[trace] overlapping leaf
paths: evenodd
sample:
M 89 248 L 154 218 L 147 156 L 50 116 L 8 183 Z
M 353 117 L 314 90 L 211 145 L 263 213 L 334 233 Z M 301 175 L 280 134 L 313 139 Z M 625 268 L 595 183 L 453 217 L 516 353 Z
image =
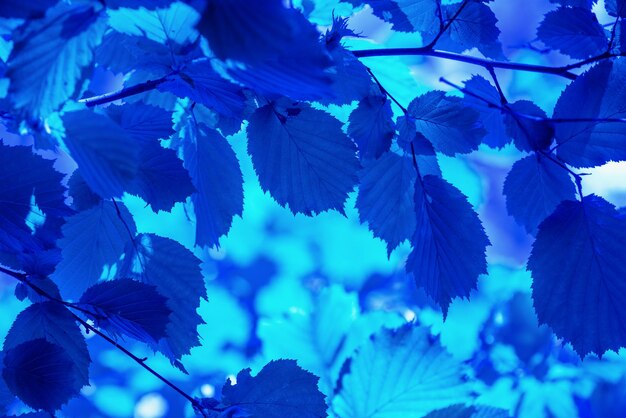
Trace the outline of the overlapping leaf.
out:
M 371 95 L 360 101 L 357 107 L 350 115 L 347 131 L 348 135 L 356 142 L 359 150 L 359 155 L 362 160 L 376 158 L 380 157 L 383 153 L 389 150 L 395 132 L 395 128 L 392 118 L 392 111 L 389 103 L 385 96 L 375 95 Z

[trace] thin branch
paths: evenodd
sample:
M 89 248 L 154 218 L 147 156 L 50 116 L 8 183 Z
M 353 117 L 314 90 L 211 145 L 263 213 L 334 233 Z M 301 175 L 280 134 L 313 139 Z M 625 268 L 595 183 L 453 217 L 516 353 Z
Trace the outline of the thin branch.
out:
M 435 50 L 425 47 L 420 47 L 416 48 L 388 48 L 378 49 L 356 50 L 351 51 L 354 56 L 358 58 L 390 56 L 428 56 L 460 62 L 480 66 L 484 68 L 498 68 L 555 75 L 573 80 L 578 76 L 570 71 L 598 61 L 619 56 L 623 56 L 625 54 L 617 54 L 605 53 L 577 62 L 564 66 L 557 67 L 492 60 L 460 54 L 443 51 Z
M 168 386 L 177 392 L 192 404 L 195 410 L 206 416 L 203 411 L 205 409 L 200 402 L 185 392 L 145 363 L 145 359 L 140 358 L 111 338 L 72 312 L 73 318 L 88 330 L 96 334 L 121 351 L 136 362 L 141 366 Z M 81 311 L 81 309 L 73 304 L 54 297 L 38 286 L 30 281 L 27 274 L 11 270 L 0 266 L 0 272 L 12 277 L 29 287 L 38 294 L 56 303 L 59 303 L 67 307 Z M 88 312 L 90 316 L 93 313 Z
M 90 107 L 107 103 L 156 89 L 161 84 L 167 80 L 170 75 L 169 74 L 161 78 L 154 80 L 149 80 L 145 82 L 118 90 L 114 92 L 111 92 L 96 96 L 78 100 L 79 103 L 83 103 Z
M 425 48 L 433 49 L 436 44 L 441 37 L 450 27 L 453 23 L 458 17 L 462 11 L 468 4 L 468 0 L 464 0 L 462 4 L 458 8 L 455 12 L 453 16 L 443 25 L 443 17 L 444 16 L 440 15 L 440 29 L 436 36 L 431 41 Z M 441 13 L 441 8 L 439 8 L 439 13 Z
M 402 110 L 405 115 L 408 114 L 408 109 L 404 106 L 392 95 L 389 92 L 381 83 L 369 67 L 366 67 L 366 69 L 381 91 L 384 95 L 385 95 L 392 101 Z
M 489 72 L 495 84 L 497 90 L 500 97 L 501 104 L 506 105 L 508 102 L 495 72 L 495 70 L 493 67 L 489 66 L 487 69 Z

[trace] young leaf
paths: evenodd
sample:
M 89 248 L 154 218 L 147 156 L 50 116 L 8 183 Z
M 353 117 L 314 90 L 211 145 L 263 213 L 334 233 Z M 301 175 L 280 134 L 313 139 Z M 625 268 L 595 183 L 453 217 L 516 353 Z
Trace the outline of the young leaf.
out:
M 385 96 L 377 95 L 370 95 L 359 102 L 357 108 L 350 114 L 347 132 L 350 137 L 356 142 L 359 150 L 359 155 L 362 160 L 369 159 L 375 159 L 379 157 L 390 148 L 392 139 L 395 133 L 395 128 L 392 118 L 392 111 L 389 103 Z
M 416 230 L 412 240 L 413 249 L 407 261 L 406 270 L 414 275 L 417 284 L 425 289 L 426 293 L 440 305 L 445 318 L 451 300 L 456 297 L 469 297 L 470 291 L 476 288 L 478 276 L 487 272 L 487 267 L 485 251 L 490 242 L 485 233 L 480 220 L 465 196 L 454 186 L 439 177 L 428 175 L 415 182 Z
M 605 6 L 608 13 L 612 16 L 618 16 L 622 18 L 626 18 L 626 0 L 605 0 Z
M 79 300 L 80 306 L 91 312 L 97 326 L 104 328 L 112 334 L 125 334 L 145 343 L 156 345 L 158 340 L 166 337 L 166 329 L 171 311 L 167 305 L 168 299 L 157 291 L 155 286 L 128 279 L 118 279 L 95 284 L 86 290 Z
M 118 277 L 128 277 L 135 276 L 141 279 L 144 283 L 155 286 L 158 293 L 167 297 L 167 306 L 171 312 L 166 329 L 166 338 L 159 340 L 157 348 L 171 360 L 174 365 L 184 371 L 183 365 L 179 361 L 182 356 L 189 353 L 191 348 L 200 344 L 196 326 L 203 323 L 202 319 L 196 312 L 202 298 L 207 298 L 203 277 L 200 268 L 201 261 L 190 251 L 176 241 L 151 234 L 139 234 L 135 240 L 136 247 L 128 244 L 123 262 L 119 264 Z
M 465 365 L 453 358 L 441 345 L 438 339 L 432 336 L 428 328 L 408 324 L 395 330 L 384 329 L 375 335 L 359 349 L 349 364 L 349 371 L 342 378 L 340 392 L 333 398 L 332 409 L 341 418 L 389 418 L 415 416 L 422 416 L 434 410 L 458 403 L 464 403 L 470 399 L 471 385 L 467 383 L 468 370 Z
M 412 237 L 416 227 L 414 198 L 416 171 L 409 157 L 403 157 L 388 151 L 377 160 L 367 163 L 361 173 L 359 191 L 356 203 L 361 222 L 367 222 L 369 229 L 373 232 L 375 237 L 383 239 L 387 244 L 388 256 L 403 241 Z
M 575 199 L 575 187 L 568 174 L 564 169 L 548 159 L 539 155 L 531 155 L 517 161 L 513 166 L 506 178 L 503 191 L 506 198 L 507 211 L 519 224 L 524 226 L 528 233 L 534 234 L 539 224 L 556 209 L 560 202 Z
M 500 31 L 496 25 L 497 19 L 494 13 L 487 5 L 480 1 L 474 0 L 467 0 L 461 3 L 443 5 L 442 10 L 444 21 L 450 20 L 456 15 L 460 7 L 464 7 L 458 15 L 452 22 L 449 28 L 441 37 L 436 44 L 437 48 L 455 52 L 462 52 L 476 47 L 481 53 L 487 57 L 495 59 L 504 59 L 504 55 L 502 51 L 502 47 L 498 39 Z
M 137 173 L 139 161 L 139 146 L 132 136 L 108 117 L 89 110 L 82 110 L 68 113 L 63 116 L 66 135 L 64 141 L 69 150 L 72 157 L 78 165 L 82 177 L 94 192 L 104 198 L 118 197 L 122 195 L 129 183 L 133 181 Z
M 498 109 L 487 106 L 485 102 L 471 95 L 465 95 L 465 102 L 471 104 L 480 114 L 480 119 L 486 131 L 486 135 L 483 138 L 483 143 L 493 148 L 502 148 L 512 140 L 506 132 L 503 113 Z M 482 77 L 477 75 L 465 82 L 466 89 L 482 98 L 489 100 L 492 103 L 500 103 L 501 99 L 499 94 L 495 87 Z
M 252 377 L 249 369 L 241 370 L 237 376 L 237 384 L 233 385 L 228 380 L 222 389 L 222 403 L 228 411 L 237 411 L 244 416 L 252 418 L 321 418 L 327 416 L 324 396 L 317 388 L 318 377 L 300 368 L 294 360 L 276 360 L 267 364 L 256 376 Z
M 282 110 L 274 103 L 258 108 L 251 117 L 247 128 L 248 138 L 248 149 L 262 188 L 270 193 L 275 200 L 283 206 L 288 205 L 292 213 L 303 213 L 309 215 L 332 209 L 343 211 L 343 206 L 348 194 L 355 186 L 360 165 L 355 154 L 356 147 L 342 131 L 340 122 L 324 111 L 313 109 L 308 104 L 296 103 Z
M 553 329 L 556 335 L 572 343 L 575 351 L 582 357 L 591 352 L 601 355 L 608 350 L 616 351 L 626 344 L 626 311 L 622 302 L 626 296 L 626 287 L 623 279 L 626 275 L 626 266 L 622 261 L 623 248 L 626 244 L 626 219 L 607 201 L 595 195 L 588 195 L 581 201 L 564 201 L 556 209 L 540 226 L 527 266 L 533 276 L 533 297 L 535 309 L 540 323 L 545 323 Z
M 546 14 L 538 29 L 537 36 L 545 45 L 552 49 L 555 49 L 573 58 L 581 59 L 600 54 L 606 51 L 608 46 L 608 40 L 603 27 L 598 21 L 594 13 L 587 9 L 578 7 L 572 8 L 566 7 L 562 7 Z
M 476 150 L 486 132 L 478 123 L 480 114 L 475 110 L 463 105 L 462 99 L 455 97 L 447 97 L 443 91 L 431 91 L 414 99 L 408 106 L 409 115 L 414 118 L 417 131 L 423 134 L 433 145 L 436 151 L 449 155 L 457 153 L 466 153 Z
M 546 113 L 533 102 L 525 100 L 520 100 L 506 106 L 512 111 L 505 113 L 505 123 L 507 135 L 512 138 L 515 145 L 519 150 L 526 151 L 532 151 L 543 150 L 549 147 L 552 141 L 554 134 L 554 129 L 548 121 Z M 531 119 L 520 115 L 526 115 L 541 118 L 540 120 Z
M 626 160 L 626 141 L 622 140 L 626 132 L 626 122 L 609 122 L 593 121 L 595 119 L 607 118 L 622 119 L 626 118 L 626 58 L 618 58 L 610 61 L 604 61 L 596 65 L 580 76 L 563 91 L 555 107 L 554 118 L 590 118 L 592 121 L 572 123 L 560 123 L 555 125 L 555 136 L 558 144 L 557 153 L 562 160 L 575 167 L 590 167 L 604 164 L 609 161 L 617 161 Z
M 74 388 L 76 375 L 75 365 L 69 354 L 61 347 L 42 338 L 38 338 L 20 344 L 13 348 L 6 350 L 4 358 L 4 367 L 2 375 L 11 391 L 16 395 L 26 404 L 35 409 L 42 409 L 52 414 L 70 399 L 78 395 Z
M 97 281 L 102 275 L 104 267 L 114 265 L 123 253 L 126 244 L 132 240 L 136 231 L 133 219 L 129 211 L 123 204 L 104 201 L 94 207 L 70 217 L 62 229 L 63 238 L 59 240 L 59 246 L 62 251 L 62 261 L 58 264 L 54 273 L 51 277 L 59 287 L 64 298 L 78 299 L 83 292 Z
M 8 69 L 5 76 L 11 79 L 9 93 L 16 108 L 25 110 L 27 114 L 36 120 L 47 116 L 74 95 L 78 83 L 82 76 L 82 70 L 92 62 L 94 46 L 98 45 L 105 29 L 104 21 L 93 7 L 83 4 L 70 5 L 63 3 L 50 10 L 44 19 L 30 21 L 15 33 L 14 46 L 8 61 Z
M 191 196 L 196 216 L 196 245 L 205 246 L 219 246 L 219 238 L 229 232 L 234 216 L 243 214 L 243 180 L 239 162 L 233 150 L 227 140 L 219 133 L 202 125 L 197 126 L 193 125 L 188 127 L 184 146 L 185 166 L 191 175 L 193 184 L 198 191 Z
M 85 340 L 72 315 L 66 308 L 55 302 L 47 301 L 33 304 L 20 313 L 15 320 L 4 341 L 4 350 L 13 349 L 24 343 L 36 339 L 43 339 L 62 348 L 69 356 L 73 363 L 75 376 L 72 386 L 73 393 L 78 393 L 82 387 L 89 384 L 89 366 L 91 361 Z

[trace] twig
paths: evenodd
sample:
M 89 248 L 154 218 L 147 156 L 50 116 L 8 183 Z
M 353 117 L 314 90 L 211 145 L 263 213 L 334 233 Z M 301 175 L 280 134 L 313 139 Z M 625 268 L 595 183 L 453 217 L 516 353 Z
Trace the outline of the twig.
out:
M 111 102 L 117 100 L 138 94 L 156 89 L 161 84 L 166 81 L 170 75 L 169 74 L 156 80 L 149 80 L 145 82 L 118 90 L 117 91 L 78 100 L 79 103 L 83 103 L 90 107 Z

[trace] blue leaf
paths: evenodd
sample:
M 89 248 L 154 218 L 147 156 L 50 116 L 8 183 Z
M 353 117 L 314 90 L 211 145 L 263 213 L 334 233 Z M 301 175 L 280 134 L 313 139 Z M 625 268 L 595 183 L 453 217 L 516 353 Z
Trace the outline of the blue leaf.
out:
M 145 283 L 155 286 L 158 292 L 167 297 L 167 306 L 171 311 L 166 331 L 167 337 L 160 340 L 156 348 L 168 357 L 174 365 L 183 370 L 182 364 L 178 361 L 184 355 L 189 353 L 191 348 L 199 345 L 197 326 L 203 323 L 202 319 L 196 312 L 202 298 L 207 298 L 203 277 L 200 268 L 201 261 L 190 251 L 176 241 L 151 234 L 139 234 L 135 241 L 135 246 L 131 245 L 127 246 L 124 260 L 118 267 L 118 277 L 138 277 Z
M 58 3 L 58 0 L 42 0 L 25 2 L 21 0 L 3 0 L 0 4 L 0 17 L 5 18 L 34 19 L 43 17 L 48 9 L 51 8 Z
M 579 7 L 584 8 L 588 10 L 592 10 L 591 9 L 596 2 L 597 4 L 597 0 L 550 0 L 551 3 L 556 3 L 561 5 L 562 6 Z M 606 2 L 607 1 L 612 1 L 610 0 L 605 0 L 605 4 Z
M 479 218 L 465 196 L 451 184 L 438 177 L 427 175 L 420 181 L 416 181 L 415 202 L 417 225 L 412 241 L 413 250 L 407 259 L 406 270 L 413 274 L 419 287 L 423 287 L 428 295 L 440 305 L 445 317 L 451 300 L 456 297 L 469 297 L 470 291 L 476 288 L 478 275 L 487 273 L 486 248 L 490 244 Z
M 487 133 L 483 138 L 483 143 L 493 148 L 501 148 L 508 144 L 511 140 L 505 129 L 504 116 L 500 110 L 487 106 L 485 102 L 477 98 L 470 95 L 465 95 L 465 102 L 472 105 L 480 114 L 480 119 Z M 488 100 L 492 103 L 500 103 L 501 99 L 499 94 L 495 87 L 482 77 L 477 75 L 465 82 L 465 88 L 480 97 Z
M 573 58 L 577 58 L 581 59 L 600 54 L 606 51 L 608 46 L 608 41 L 604 29 L 597 19 L 594 13 L 589 10 L 578 7 L 574 8 L 562 7 L 546 14 L 538 29 L 537 33 L 538 39 L 551 49 L 555 49 Z
M 94 193 L 81 176 L 79 171 L 77 169 L 70 177 L 68 181 L 69 194 L 72 199 L 71 207 L 77 211 L 83 211 L 92 207 L 98 204 L 102 201 L 101 197 Z
M 481 53 L 487 57 L 495 59 L 505 59 L 504 55 L 502 51 L 502 47 L 498 39 L 500 32 L 497 26 L 497 18 L 491 9 L 482 2 L 474 0 L 469 0 L 462 3 L 443 5 L 442 12 L 446 21 L 456 15 L 459 7 L 464 7 L 458 15 L 449 28 L 436 43 L 437 48 L 455 52 L 462 52 L 476 47 Z
M 163 83 L 158 86 L 158 90 L 170 92 L 182 98 L 187 97 L 195 102 L 203 104 L 217 113 L 224 116 L 241 118 L 244 109 L 245 99 L 242 88 L 220 76 L 213 68 L 210 62 L 205 61 L 191 63 L 186 66 L 176 74 L 170 77 Z
M 234 216 L 243 214 L 243 180 L 239 162 L 232 148 L 225 138 L 215 130 L 207 128 L 203 125 L 195 126 L 191 120 L 185 135 L 186 141 L 184 145 L 185 166 L 189 172 L 197 192 L 193 194 L 191 198 L 196 216 L 196 244 L 200 246 L 219 246 L 219 238 L 227 234 L 231 227 Z
M 510 414 L 506 410 L 492 407 L 479 405 L 475 406 L 468 406 L 461 404 L 453 405 L 444 409 L 441 409 L 431 412 L 423 418 L 509 418 Z
M 507 210 L 510 215 L 531 234 L 535 234 L 538 226 L 544 219 L 554 211 L 561 201 L 575 199 L 575 188 L 566 170 L 546 158 L 539 155 L 530 155 L 516 162 L 507 176 L 504 185 L 503 193 L 506 197 Z
M 234 60 L 246 65 L 229 65 L 229 74 L 242 83 L 264 94 L 273 95 L 283 95 L 296 99 L 314 99 L 332 96 L 330 75 L 326 70 L 333 64 L 328 53 L 320 41 L 320 34 L 312 24 L 296 9 L 284 7 L 282 0 L 269 0 L 262 2 L 211 0 L 204 11 L 199 26 L 200 32 L 205 35 L 215 56 L 223 60 Z
M 275 359 L 282 358 L 295 358 L 301 367 L 320 377 L 319 386 L 320 390 L 327 395 L 332 395 L 343 365 L 358 347 L 383 326 L 398 326 L 406 322 L 403 317 L 395 313 L 378 311 L 370 312 L 362 312 L 359 302 L 359 295 L 353 292 L 348 292 L 338 285 L 332 285 L 319 293 L 311 307 L 266 318 L 260 319 L 257 333 L 262 342 L 264 356 Z
M 134 103 L 121 106 L 110 106 L 107 108 L 108 114 L 113 120 L 129 134 L 140 142 L 153 141 L 161 139 L 168 139 L 174 132 L 171 113 L 161 108 L 141 103 Z
M 591 352 L 601 355 L 608 350 L 616 350 L 626 345 L 626 312 L 623 301 L 626 296 L 626 287 L 623 280 L 626 275 L 626 266 L 623 262 L 623 249 L 626 244 L 626 219 L 618 213 L 614 206 L 598 196 L 588 195 L 581 201 L 564 201 L 557 208 L 540 226 L 527 266 L 533 276 L 533 297 L 535 309 L 540 323 L 545 323 L 553 329 L 556 335 L 572 343 L 575 351 L 582 357 Z
M 63 348 L 42 338 L 38 338 L 21 344 L 5 352 L 4 367 L 2 375 L 11 391 L 15 394 L 26 404 L 35 409 L 42 409 L 52 414 L 70 399 L 78 395 L 78 391 L 74 390 L 76 375 L 75 365 L 70 356 Z
M 95 51 L 95 59 L 97 63 L 115 73 L 128 73 L 132 71 L 140 69 L 147 72 L 153 77 L 160 77 L 171 72 L 172 58 L 172 54 L 166 45 L 160 43 L 144 37 L 128 35 L 119 32 L 111 31 L 103 37 L 102 41 Z
M 415 162 L 419 171 L 423 175 L 433 175 L 441 177 L 442 174 L 433 145 L 421 133 L 417 132 L 414 120 L 406 116 L 402 116 L 397 118 L 396 124 L 398 132 L 397 143 L 407 154 L 415 155 Z
M 22 344 L 35 339 L 43 339 L 62 348 L 71 358 L 76 375 L 72 387 L 73 393 L 78 393 L 82 387 L 89 384 L 89 366 L 91 361 L 85 340 L 80 331 L 71 312 L 56 302 L 47 301 L 33 304 L 20 313 L 15 320 L 4 341 L 4 350 L 14 349 Z
M 332 75 L 332 86 L 334 97 L 327 99 L 318 99 L 322 103 L 347 104 L 355 100 L 360 100 L 366 97 L 370 93 L 373 83 L 371 77 L 366 68 L 353 54 L 342 47 L 336 47 L 330 51 L 332 57 L 335 64 L 334 71 Z
M 60 233 L 60 225 L 65 217 L 73 212 L 65 204 L 65 188 L 61 183 L 64 176 L 53 168 L 54 161 L 46 160 L 32 152 L 29 147 L 9 147 L 0 143 L 0 248 L 6 263 L 9 256 L 13 259 L 12 264 L 19 266 L 24 260 L 26 254 L 36 253 L 52 245 Z M 46 243 L 33 235 L 35 231 L 42 228 L 47 229 L 52 236 L 51 242 Z M 28 215 L 32 215 L 31 202 L 38 208 L 43 218 L 37 218 L 35 225 Z
M 604 61 L 591 68 L 566 87 L 559 99 L 554 110 L 554 118 L 589 118 L 593 119 L 606 118 L 626 119 L 626 59 L 619 58 L 611 61 Z M 562 160 L 575 167 L 590 167 L 600 165 L 612 160 L 618 161 L 626 160 L 626 143 L 623 139 L 626 134 L 626 122 L 601 122 L 591 121 L 575 123 L 560 123 L 555 125 L 555 136 L 558 144 L 557 153 Z
M 341 418 L 393 418 L 415 416 L 422 416 L 433 410 L 470 400 L 471 386 L 467 381 L 468 370 L 465 365 L 452 357 L 441 345 L 438 339 L 431 335 L 428 328 L 408 324 L 396 330 L 384 329 L 375 335 L 356 352 L 349 365 L 349 371 L 341 379 L 341 391 L 333 398 L 332 409 Z
M 373 232 L 375 237 L 383 239 L 387 244 L 388 256 L 403 241 L 412 237 L 416 227 L 414 199 L 416 172 L 409 157 L 400 156 L 392 152 L 387 152 L 380 158 L 365 165 L 361 173 L 359 191 L 356 203 L 361 222 L 367 222 L 369 229 Z
M 10 404 L 15 399 L 15 395 L 10 391 L 5 382 L 4 379 L 0 377 L 0 414 L 6 414 L 7 408 Z M 0 351 L 0 370 L 4 364 L 4 353 Z
M 272 102 L 256 110 L 250 118 L 247 129 L 248 137 L 248 149 L 262 188 L 270 193 L 275 200 L 283 206 L 288 205 L 292 213 L 303 213 L 309 215 L 333 209 L 343 212 L 343 204 L 357 182 L 357 173 L 360 167 L 355 151 L 356 147 L 342 131 L 340 122 L 324 111 L 313 109 L 305 104 L 299 103 L 283 108 Z
M 626 0 L 605 0 L 605 6 L 608 13 L 612 16 L 618 16 L 622 18 L 626 17 Z
M 64 298 L 78 299 L 83 292 L 97 281 L 103 274 L 105 267 L 109 267 L 116 263 L 124 251 L 126 244 L 132 240 L 136 231 L 133 219 L 129 211 L 123 204 L 104 201 L 94 207 L 70 217 L 62 229 L 63 238 L 59 240 L 59 246 L 62 251 L 62 261 L 58 264 L 54 273 L 51 277 L 59 287 Z
M 439 22 L 435 18 L 437 15 L 437 0 L 368 0 L 364 1 L 356 0 L 345 0 L 355 6 L 364 3 L 369 4 L 372 8 L 374 15 L 392 24 L 393 30 L 403 32 L 424 32 L 429 33 L 439 26 Z
M 249 369 L 242 370 L 237 376 L 237 385 L 232 385 L 228 380 L 222 389 L 222 404 L 230 411 L 241 411 L 242 416 L 253 418 L 321 418 L 327 416 L 325 398 L 317 388 L 318 377 L 300 368 L 294 360 L 276 360 L 267 364 L 256 376 L 252 377 Z
M 146 343 L 156 345 L 158 340 L 166 337 L 166 329 L 171 311 L 167 305 L 168 298 L 160 294 L 155 286 L 128 279 L 118 279 L 95 284 L 86 290 L 79 302 L 82 308 L 91 312 L 96 325 L 105 329 L 114 335 L 124 334 Z
M 431 91 L 414 99 L 409 105 L 408 110 L 410 116 L 414 119 L 417 131 L 423 134 L 433 145 L 436 151 L 449 155 L 457 153 L 467 153 L 477 149 L 486 132 L 479 124 L 480 114 L 475 110 L 465 106 L 459 97 L 446 97 L 444 91 Z
M 47 116 L 75 94 L 78 81 L 83 77 L 83 70 L 93 60 L 93 50 L 100 41 L 105 29 L 104 21 L 92 7 L 81 4 L 71 5 L 59 4 L 43 19 L 30 21 L 16 32 L 14 38 L 14 46 L 8 61 L 8 70 L 5 76 L 11 80 L 9 93 L 16 108 L 25 110 L 29 116 L 36 120 Z
M 392 120 L 392 112 L 391 107 L 385 96 L 377 95 L 371 95 L 362 100 L 350 115 L 347 131 L 348 135 L 356 142 L 359 150 L 359 155 L 362 160 L 376 158 L 380 157 L 384 152 L 388 151 L 391 145 L 391 141 L 395 133 L 395 126 Z
M 505 106 L 511 111 L 505 114 L 505 123 L 507 135 L 512 138 L 515 145 L 519 150 L 526 151 L 535 151 L 547 149 L 552 141 L 554 134 L 554 130 L 551 124 L 547 120 L 547 116 L 544 111 L 531 101 L 525 100 L 520 100 Z M 519 115 L 525 115 L 537 118 L 539 120 L 521 116 Z
M 121 127 L 108 117 L 88 110 L 83 110 L 64 114 L 63 119 L 66 130 L 64 142 L 69 150 L 72 157 L 77 163 L 82 177 L 94 192 L 104 198 L 118 197 L 122 195 L 127 185 L 136 177 L 139 160 L 139 147 L 136 141 Z

